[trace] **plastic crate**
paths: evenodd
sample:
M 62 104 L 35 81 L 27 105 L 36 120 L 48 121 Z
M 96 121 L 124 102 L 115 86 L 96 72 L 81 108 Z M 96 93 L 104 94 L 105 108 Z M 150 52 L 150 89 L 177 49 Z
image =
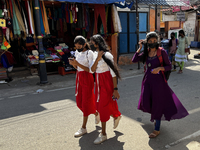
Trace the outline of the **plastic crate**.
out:
M 200 42 L 195 41 L 191 41 L 191 43 L 190 47 L 195 48 L 199 47 L 198 46 L 198 43 Z

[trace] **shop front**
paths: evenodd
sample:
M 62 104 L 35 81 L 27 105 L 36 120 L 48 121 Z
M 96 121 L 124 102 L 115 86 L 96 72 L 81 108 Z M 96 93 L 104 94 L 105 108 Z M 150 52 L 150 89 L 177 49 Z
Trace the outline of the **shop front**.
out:
M 36 37 L 42 36 L 42 45 L 44 49 L 44 55 L 46 66 L 47 74 L 55 73 L 59 73 L 62 75 L 69 73 L 74 73 L 75 69 L 69 65 L 68 58 L 69 57 L 73 56 L 75 51 L 73 41 L 77 35 L 82 35 L 89 40 L 94 34 L 101 34 L 106 40 L 117 62 L 117 46 L 118 34 L 120 31 L 121 26 L 116 6 L 112 4 L 118 0 L 96 1 L 88 0 L 84 1 L 74 0 L 64 2 L 56 1 L 39 1 L 39 9 L 41 35 L 37 35 L 37 23 L 35 11 L 35 4 L 34 0 L 21 1 L 15 0 L 5 0 L 4 4 L 1 0 L 0 11 L 2 11 L 0 18 L 1 23 L 0 27 L 1 61 L 1 68 L 7 72 L 8 68 L 11 72 L 12 67 L 16 68 L 17 67 L 26 66 L 29 68 L 32 75 L 38 74 L 38 67 L 40 63 L 40 52 L 38 51 L 39 43 Z M 1 77 L 5 79 L 5 74 Z

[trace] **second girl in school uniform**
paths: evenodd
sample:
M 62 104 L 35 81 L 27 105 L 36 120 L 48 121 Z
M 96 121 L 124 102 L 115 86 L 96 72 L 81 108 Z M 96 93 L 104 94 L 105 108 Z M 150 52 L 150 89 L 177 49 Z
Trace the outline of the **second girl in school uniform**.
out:
M 110 118 L 111 115 L 114 119 L 114 129 L 117 127 L 121 118 L 121 114 L 118 109 L 117 98 L 118 100 L 120 96 L 118 92 L 117 83 L 117 78 L 121 78 L 118 71 L 114 64 L 113 57 L 113 56 L 109 51 L 107 47 L 107 45 L 105 41 L 101 35 L 94 35 L 91 39 L 91 47 L 92 49 L 96 49 L 95 56 L 96 54 L 96 59 L 92 67 L 91 68 L 92 72 L 96 72 L 95 77 L 96 83 L 95 92 L 96 108 L 99 114 L 100 114 L 100 118 L 102 125 L 102 131 L 98 137 L 94 142 L 94 144 L 99 144 L 106 140 L 107 140 L 106 129 L 106 123 Z

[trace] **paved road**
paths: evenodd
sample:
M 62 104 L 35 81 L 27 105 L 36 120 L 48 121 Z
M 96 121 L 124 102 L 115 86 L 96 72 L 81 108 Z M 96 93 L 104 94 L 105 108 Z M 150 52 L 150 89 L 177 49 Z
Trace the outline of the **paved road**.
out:
M 123 117 L 117 129 L 113 131 L 113 122 L 112 118 L 108 121 L 107 128 L 108 140 L 100 145 L 94 145 L 93 142 L 98 135 L 101 129 L 100 125 L 94 125 L 94 116 L 90 115 L 87 127 L 88 131 L 88 134 L 80 138 L 74 138 L 73 136 L 76 131 L 80 128 L 82 120 L 82 113 L 76 106 L 74 92 L 74 86 L 50 90 L 46 90 L 42 93 L 38 94 L 33 92 L 14 96 L 6 96 L 0 98 L 0 149 L 5 150 L 89 150 L 144 150 L 165 150 L 167 145 L 171 145 L 170 150 L 195 150 L 195 148 L 200 149 L 199 145 L 200 139 L 200 126 L 199 128 L 200 121 L 199 117 L 200 113 L 200 75 L 200 69 L 199 60 L 191 59 L 185 68 L 184 73 L 180 75 L 174 72 L 171 75 L 169 81 L 169 85 L 179 98 L 190 114 L 190 115 L 183 119 L 169 122 L 162 122 L 161 127 L 161 134 L 155 139 L 149 139 L 148 135 L 153 129 L 153 123 L 150 122 L 150 115 L 137 110 L 137 106 L 140 93 L 141 83 L 143 75 L 137 75 L 124 78 L 119 83 L 119 91 L 122 99 L 118 100 L 119 108 L 123 116 Z M 186 137 L 186 140 L 180 140 L 185 137 Z

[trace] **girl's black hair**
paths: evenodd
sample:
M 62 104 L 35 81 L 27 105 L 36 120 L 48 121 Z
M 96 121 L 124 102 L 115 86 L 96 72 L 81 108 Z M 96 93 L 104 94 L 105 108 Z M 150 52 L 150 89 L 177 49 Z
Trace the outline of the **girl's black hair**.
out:
M 78 44 L 84 46 L 85 42 L 86 44 L 85 48 L 88 50 L 90 49 L 88 43 L 87 43 L 85 38 L 84 37 L 79 35 L 80 36 L 76 36 L 74 40 L 74 44 Z
M 158 40 L 159 37 L 157 33 L 155 32 L 151 32 L 146 35 L 146 39 L 144 45 L 144 51 L 142 59 L 143 65 L 145 63 L 148 56 L 149 51 L 148 50 L 148 41 L 152 38 L 156 38 Z M 157 50 L 159 46 L 159 43 L 156 48 Z
M 169 47 L 173 46 L 172 45 L 172 39 L 170 39 L 169 43 Z M 175 33 L 173 32 L 170 34 L 173 35 L 175 38 Z
M 184 30 L 180 30 L 179 33 L 179 34 L 183 34 L 185 37 L 185 33 Z
M 92 36 L 90 39 L 90 40 L 95 42 L 95 44 L 99 46 L 99 51 L 109 52 L 108 47 L 108 46 L 105 41 L 103 37 L 100 35 L 99 34 Z M 121 78 L 121 77 L 118 70 L 117 65 L 114 63 L 109 59 L 105 57 L 105 53 L 102 57 L 103 59 L 107 64 L 114 72 L 119 79 Z

